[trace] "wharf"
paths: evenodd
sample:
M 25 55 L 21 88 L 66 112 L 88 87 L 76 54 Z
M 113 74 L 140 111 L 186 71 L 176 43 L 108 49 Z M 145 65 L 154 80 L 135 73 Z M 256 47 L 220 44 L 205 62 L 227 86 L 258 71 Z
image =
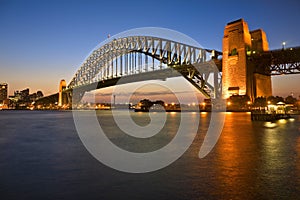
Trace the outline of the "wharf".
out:
M 259 113 L 251 112 L 251 120 L 254 121 L 273 121 L 283 119 L 287 119 L 291 118 L 291 115 L 287 114 L 280 114 L 276 113 L 272 114 L 266 113 Z

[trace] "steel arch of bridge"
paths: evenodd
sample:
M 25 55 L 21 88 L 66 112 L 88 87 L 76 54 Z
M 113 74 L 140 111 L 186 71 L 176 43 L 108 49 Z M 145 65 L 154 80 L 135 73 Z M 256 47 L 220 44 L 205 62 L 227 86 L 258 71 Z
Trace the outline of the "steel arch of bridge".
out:
M 99 82 L 109 80 L 117 79 L 122 77 L 147 73 L 163 71 L 169 68 L 175 69 L 177 71 L 207 97 L 217 98 L 221 96 L 221 75 L 219 71 L 212 60 L 208 61 L 208 52 L 204 49 L 162 38 L 147 36 L 130 36 L 127 37 L 115 39 L 93 51 L 89 57 L 83 63 L 72 79 L 68 87 L 70 89 L 81 87 Z M 213 76 L 214 84 L 209 84 L 208 80 L 212 74 Z

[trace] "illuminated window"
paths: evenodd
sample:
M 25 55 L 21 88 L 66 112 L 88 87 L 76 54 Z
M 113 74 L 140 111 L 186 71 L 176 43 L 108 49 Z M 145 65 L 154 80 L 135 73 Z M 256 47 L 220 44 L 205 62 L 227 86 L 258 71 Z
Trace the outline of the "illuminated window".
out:
M 228 90 L 228 92 L 230 96 L 235 95 L 239 95 L 239 87 L 229 87 Z
M 229 55 L 229 56 L 233 56 L 238 55 L 237 49 L 235 48 L 233 49 L 232 49 Z

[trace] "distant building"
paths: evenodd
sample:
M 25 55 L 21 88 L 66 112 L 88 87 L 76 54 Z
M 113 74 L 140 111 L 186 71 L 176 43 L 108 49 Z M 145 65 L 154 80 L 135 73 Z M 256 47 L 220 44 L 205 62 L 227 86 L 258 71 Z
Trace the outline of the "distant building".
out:
M 34 102 L 37 98 L 37 93 L 33 93 L 29 95 L 30 102 Z
M 21 104 L 23 107 L 27 107 L 39 99 L 43 97 L 43 95 L 42 91 L 38 91 L 35 93 L 30 94 L 29 88 L 26 88 L 26 89 L 19 91 L 14 91 L 14 95 L 9 96 L 9 99 L 11 103 L 11 107 L 14 108 L 18 108 Z
M 19 101 L 28 102 L 30 101 L 29 90 L 29 88 L 28 88 L 26 89 L 25 89 L 21 91 L 14 91 L 14 96 L 11 98 L 14 98 L 15 101 Z
M 2 105 L 3 101 L 5 101 L 7 99 L 8 89 L 8 84 L 6 83 L 1 83 L 0 86 L 0 102 Z
M 42 91 L 37 91 L 36 95 L 38 96 L 36 96 L 37 98 L 38 99 L 43 97 L 43 95 Z
M 43 93 L 41 91 L 37 91 L 36 93 L 29 94 L 29 96 L 30 102 L 34 102 L 34 101 L 38 100 L 38 99 L 43 97 Z

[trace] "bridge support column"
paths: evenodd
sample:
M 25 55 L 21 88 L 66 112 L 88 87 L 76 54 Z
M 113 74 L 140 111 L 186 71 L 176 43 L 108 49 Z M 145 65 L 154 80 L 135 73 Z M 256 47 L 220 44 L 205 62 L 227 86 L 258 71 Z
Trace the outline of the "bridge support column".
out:
M 67 100 L 66 95 L 63 91 L 66 89 L 66 82 L 63 78 L 60 82 L 59 88 L 59 92 L 58 105 L 60 107 L 64 105 L 65 104 L 67 104 Z
M 249 61 L 249 56 L 253 54 L 268 50 L 268 44 L 265 33 L 261 29 L 253 31 L 249 31 L 247 23 L 243 19 L 239 19 L 239 20 L 228 23 L 224 31 L 223 45 L 222 82 L 222 90 L 223 98 L 227 99 L 228 98 L 233 95 L 245 95 L 249 96 L 252 101 L 257 97 L 262 96 L 266 97 L 272 95 L 271 80 L 270 76 L 262 75 L 255 74 L 257 66 L 251 65 Z

